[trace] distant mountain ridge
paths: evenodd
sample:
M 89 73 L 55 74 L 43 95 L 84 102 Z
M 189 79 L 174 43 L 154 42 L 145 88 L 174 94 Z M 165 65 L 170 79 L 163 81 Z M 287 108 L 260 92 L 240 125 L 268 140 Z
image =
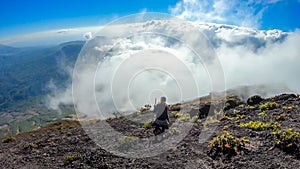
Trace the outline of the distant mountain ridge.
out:
M 49 93 L 46 88 L 46 84 L 52 79 L 59 83 L 64 84 L 67 78 L 69 77 L 60 72 L 59 63 L 63 58 L 67 65 L 72 67 L 75 63 L 77 57 L 84 43 L 83 41 L 76 41 L 63 44 L 54 47 L 44 48 L 17 48 L 6 46 L 1 45 L 0 56 L 1 65 L 0 70 L 0 112 L 8 108 L 15 107 L 14 103 L 16 102 L 21 103 L 19 102 L 25 101 L 33 96 L 43 95 Z M 8 56 L 7 54 L 11 54 Z
M 70 75 L 63 69 L 67 67 L 74 67 L 77 57 L 85 41 L 78 41 L 74 42 L 70 42 L 51 47 L 27 48 L 17 48 L 1 45 L 0 56 L 0 135 L 8 131 L 13 134 L 32 130 L 47 124 L 60 116 L 64 117 L 71 113 L 72 107 L 68 108 L 63 114 L 59 114 L 53 110 L 49 110 L 46 106 L 45 97 L 53 92 L 49 85 L 50 81 L 58 87 L 63 89 L 70 81 Z M 63 63 L 65 67 L 61 67 Z

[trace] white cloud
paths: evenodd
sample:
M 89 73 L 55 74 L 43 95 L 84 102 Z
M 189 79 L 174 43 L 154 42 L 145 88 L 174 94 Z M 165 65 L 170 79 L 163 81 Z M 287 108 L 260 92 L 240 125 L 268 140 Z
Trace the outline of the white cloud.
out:
M 88 40 L 92 39 L 92 32 L 87 32 L 83 35 L 84 37 L 84 38 Z
M 238 0 L 181 0 L 173 7 L 169 9 L 172 14 L 186 20 L 209 22 L 225 23 L 230 24 L 241 26 L 255 27 L 259 27 L 263 13 L 268 6 L 268 5 L 276 3 L 281 0 L 246 0 L 242 1 Z
M 257 51 L 253 51 L 253 48 L 250 48 L 247 44 L 233 47 L 223 44 L 218 48 L 216 50 L 224 68 L 224 71 L 226 75 L 227 86 L 230 88 L 238 85 L 249 84 L 247 85 L 264 84 L 284 84 L 294 91 L 300 91 L 300 81 L 296 75 L 300 73 L 300 69 L 297 63 L 300 63 L 300 50 L 296 44 L 300 42 L 300 32 L 293 32 L 282 42 L 272 43 L 270 42 L 266 44 L 266 46 L 261 48 Z
M 300 35 L 299 31 L 286 33 L 279 30 L 259 30 L 241 27 L 219 24 L 215 24 L 199 22 L 192 22 L 194 26 L 204 33 L 213 45 L 221 63 L 225 74 L 226 88 L 233 88 L 242 85 L 271 84 L 283 84 L 295 91 L 300 92 L 300 79 L 297 77 L 300 72 L 300 49 L 298 45 L 300 42 Z M 195 60 L 193 56 L 185 46 L 172 46 L 171 43 L 160 37 L 154 38 L 141 38 L 137 37 L 130 39 L 119 38 L 115 35 L 114 43 L 119 44 L 108 54 L 115 57 L 108 58 L 102 62 L 103 70 L 95 77 L 91 71 L 91 67 L 89 63 L 98 63 L 97 58 L 86 59 L 87 65 L 82 65 L 82 71 L 78 72 L 78 76 L 83 78 L 81 86 L 85 86 L 80 92 L 78 98 L 83 101 L 83 109 L 87 108 L 93 112 L 98 111 L 96 107 L 91 106 L 93 99 L 93 87 L 89 82 L 95 78 L 96 89 L 99 103 L 104 109 L 113 107 L 113 100 L 110 88 L 113 74 L 117 72 L 117 67 L 122 64 L 127 69 L 120 69 L 121 75 L 117 80 L 116 92 L 119 97 L 115 100 L 119 105 L 122 110 L 129 109 L 133 107 L 137 108 L 142 105 L 151 102 L 149 93 L 155 89 L 165 91 L 171 102 L 181 101 L 177 93 L 179 89 L 171 77 L 155 71 L 149 72 L 147 71 L 140 75 L 136 79 L 128 89 L 131 94 L 130 96 L 134 102 L 129 104 L 126 91 L 121 89 L 126 86 L 129 79 L 124 75 L 134 72 L 134 68 L 145 64 L 155 64 L 154 61 L 166 63 L 154 58 L 165 58 L 154 53 L 142 54 L 140 52 L 151 49 L 161 49 L 175 55 L 192 72 L 191 74 L 197 78 L 197 83 L 201 86 L 196 96 L 208 94 L 211 90 L 209 78 L 207 73 L 201 62 Z M 150 21 L 145 23 L 121 25 L 118 25 L 114 28 L 106 28 L 109 30 L 118 30 L 123 27 L 121 30 L 129 30 L 135 32 L 145 29 L 145 27 L 155 27 L 160 28 L 166 26 L 167 21 Z M 176 75 L 176 79 L 184 79 L 188 75 L 176 61 L 169 58 L 165 68 L 169 70 L 176 68 L 172 74 Z M 112 46 L 105 43 L 106 39 L 100 39 L 99 44 L 90 49 L 96 52 L 103 52 Z M 70 96 L 70 88 L 68 88 L 65 93 L 60 93 L 59 97 L 55 98 L 56 104 L 59 99 L 66 100 L 64 96 Z M 144 56 L 151 55 L 152 61 L 145 58 L 142 61 L 131 56 L 137 54 Z M 177 29 L 182 30 L 186 29 L 185 25 L 179 24 Z M 125 61 L 129 59 L 133 59 L 133 61 L 127 67 Z M 269 94 L 274 94 L 279 91 L 275 89 Z M 173 34 L 173 37 L 182 36 Z M 159 83 L 161 88 L 156 88 Z M 126 32 L 120 32 L 121 35 Z

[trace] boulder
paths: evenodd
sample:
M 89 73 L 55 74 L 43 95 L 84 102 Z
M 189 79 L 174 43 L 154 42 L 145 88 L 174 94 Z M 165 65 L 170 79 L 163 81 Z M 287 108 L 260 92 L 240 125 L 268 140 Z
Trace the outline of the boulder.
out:
M 264 100 L 261 96 L 257 95 L 255 95 L 253 96 L 249 98 L 248 97 L 247 104 L 250 105 L 254 105 L 258 104 Z
M 240 105 L 241 103 L 242 105 L 242 101 L 238 98 L 236 97 L 232 98 L 234 97 L 230 98 L 227 100 L 226 101 L 224 107 L 223 111 L 224 109 L 224 111 L 235 108 L 236 107 Z
M 276 96 L 274 99 L 275 101 L 286 100 L 298 98 L 297 97 L 295 94 L 281 94 L 283 95 Z
M 192 117 L 199 114 L 199 109 L 197 108 L 192 108 L 189 113 L 191 117 Z
M 212 104 L 206 104 L 204 105 L 201 107 L 200 106 L 199 113 L 199 117 L 200 119 L 205 118 L 207 117 L 210 111 L 210 109 L 213 113 L 216 108 L 216 106 Z

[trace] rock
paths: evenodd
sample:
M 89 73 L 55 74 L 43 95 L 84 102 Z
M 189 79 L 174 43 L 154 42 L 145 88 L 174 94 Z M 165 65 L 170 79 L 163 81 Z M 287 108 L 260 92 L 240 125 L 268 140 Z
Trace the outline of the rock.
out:
M 242 104 L 241 100 L 238 98 L 231 98 L 227 100 L 226 99 L 225 105 L 223 110 L 225 111 L 231 109 L 232 109 L 240 105 L 241 104 Z
M 283 95 L 276 96 L 274 99 L 275 101 L 286 100 L 297 98 L 298 97 L 294 94 L 281 94 Z
M 213 113 L 215 108 L 216 110 L 216 106 L 212 104 L 206 104 L 200 108 L 199 111 L 199 119 L 206 118 L 211 110 Z
M 258 104 L 262 101 L 264 100 L 261 96 L 257 95 L 255 95 L 251 97 L 247 100 L 247 104 L 250 105 L 254 105 Z
M 178 104 L 175 104 L 170 107 L 171 111 L 180 111 L 182 107 L 182 104 L 180 103 L 176 103 Z
M 195 108 L 192 108 L 189 113 L 191 117 L 192 117 L 199 114 L 200 110 L 199 112 L 199 109 Z

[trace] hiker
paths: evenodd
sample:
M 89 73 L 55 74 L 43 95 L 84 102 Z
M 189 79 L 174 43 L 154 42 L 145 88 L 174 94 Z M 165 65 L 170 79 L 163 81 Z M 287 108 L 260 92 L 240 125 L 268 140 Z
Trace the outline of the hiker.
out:
M 161 97 L 160 103 L 154 105 L 154 113 L 156 113 L 156 118 L 152 126 L 155 126 L 154 133 L 156 135 L 163 133 L 165 130 L 169 128 L 169 116 L 168 114 L 170 110 L 169 104 L 168 106 L 166 102 L 166 97 Z

